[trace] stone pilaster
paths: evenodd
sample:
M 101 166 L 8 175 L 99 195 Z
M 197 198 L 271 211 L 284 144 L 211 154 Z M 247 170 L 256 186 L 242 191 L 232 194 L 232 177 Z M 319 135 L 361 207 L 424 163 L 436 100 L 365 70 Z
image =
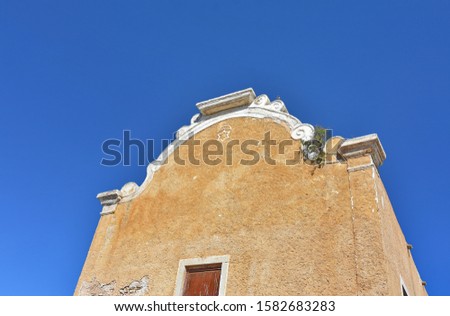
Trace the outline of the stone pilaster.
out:
M 385 154 L 377 135 L 373 134 L 344 141 L 339 149 L 339 154 L 347 161 L 351 201 L 354 236 L 357 291 L 356 295 L 387 295 L 388 291 L 387 268 L 381 232 L 381 220 L 378 207 L 378 199 L 375 180 L 377 173 L 377 167 L 382 163 L 385 158 Z

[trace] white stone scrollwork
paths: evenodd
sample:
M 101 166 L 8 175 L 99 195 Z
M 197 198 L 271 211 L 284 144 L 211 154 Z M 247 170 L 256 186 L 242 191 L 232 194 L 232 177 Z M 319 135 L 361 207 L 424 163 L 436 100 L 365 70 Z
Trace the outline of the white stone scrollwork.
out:
M 279 112 L 287 112 L 287 110 L 282 100 L 278 99 L 271 102 L 268 96 L 264 94 L 262 94 L 255 98 L 254 102 L 248 107 L 255 108 L 253 107 L 259 108 L 263 108 Z
M 197 123 L 201 118 L 202 117 L 201 113 L 198 113 L 193 116 L 192 117 L 190 121 L 191 124 Z
M 279 99 L 277 100 L 275 100 L 269 104 L 269 108 L 274 109 L 272 110 L 283 112 L 287 112 L 287 110 L 283 101 Z
M 270 100 L 267 95 L 263 94 L 255 98 L 255 99 L 251 105 L 250 106 L 250 107 L 254 106 L 258 106 L 262 107 L 266 106 L 270 104 Z
M 314 136 L 315 130 L 313 126 L 309 124 L 304 123 L 296 126 L 292 129 L 291 133 L 291 137 L 295 140 L 300 140 L 304 142 L 312 140 Z

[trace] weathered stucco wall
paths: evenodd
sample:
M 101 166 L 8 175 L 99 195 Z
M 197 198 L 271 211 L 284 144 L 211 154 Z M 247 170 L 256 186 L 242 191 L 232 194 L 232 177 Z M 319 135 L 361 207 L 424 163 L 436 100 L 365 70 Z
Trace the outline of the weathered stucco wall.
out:
M 232 140 L 244 141 L 249 139 L 260 140 L 254 147 L 264 157 L 264 146 L 261 141 L 268 130 L 272 140 L 291 140 L 292 145 L 287 145 L 283 155 L 273 145 L 272 156 L 277 161 L 277 165 L 268 165 L 264 160 L 253 166 L 239 164 L 239 158 L 252 159 L 233 146 L 232 165 L 226 165 L 226 160 L 213 167 L 202 162 L 198 167 L 187 162 L 184 166 L 173 162 L 174 155 L 155 175 L 151 183 L 144 192 L 131 201 L 119 204 L 114 213 L 101 217 L 88 256 L 75 292 L 76 295 L 174 295 L 179 260 L 190 258 L 230 255 L 226 295 L 398 295 L 399 282 L 393 280 L 401 274 L 410 291 L 421 291 L 412 284 L 418 281 L 409 275 L 416 273 L 406 252 L 403 236 L 390 207 L 378 209 L 374 196 L 386 194 L 380 180 L 375 181 L 369 169 L 349 173 L 347 163 L 335 163 L 319 168 L 301 162 L 290 166 L 285 164 L 285 158 L 292 158 L 299 155 L 300 142 L 291 139 L 289 128 L 270 119 L 234 118 L 216 124 L 194 135 L 202 143 L 211 139 L 222 139 L 224 146 Z M 189 150 L 186 146 L 181 146 L 179 157 L 186 157 Z M 404 253 L 398 254 L 400 265 L 394 263 L 399 246 Z M 195 157 L 202 157 L 201 146 L 197 146 Z M 384 204 L 389 203 L 386 195 Z
M 383 244 L 387 265 L 387 276 L 389 284 L 389 295 L 401 295 L 402 291 L 401 286 L 401 279 L 409 295 L 427 295 L 426 289 L 422 284 L 422 282 L 412 257 L 411 251 L 407 247 L 407 242 L 400 227 L 385 189 L 378 172 L 374 169 L 374 178 L 377 191 L 377 201 L 380 212 Z

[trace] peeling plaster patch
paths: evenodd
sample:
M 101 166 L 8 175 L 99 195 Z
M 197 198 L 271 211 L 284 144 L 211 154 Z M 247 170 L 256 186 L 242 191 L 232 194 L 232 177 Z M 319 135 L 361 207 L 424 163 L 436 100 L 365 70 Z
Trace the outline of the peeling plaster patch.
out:
M 145 295 L 148 290 L 148 286 L 149 280 L 148 276 L 145 276 L 141 278 L 141 280 L 131 282 L 130 284 L 120 289 L 119 292 L 121 296 L 141 296 Z
M 79 291 L 79 295 L 82 296 L 112 296 L 116 285 L 116 281 L 112 281 L 109 283 L 103 284 L 96 280 L 95 276 L 92 281 L 88 282 L 87 281 L 83 281 Z

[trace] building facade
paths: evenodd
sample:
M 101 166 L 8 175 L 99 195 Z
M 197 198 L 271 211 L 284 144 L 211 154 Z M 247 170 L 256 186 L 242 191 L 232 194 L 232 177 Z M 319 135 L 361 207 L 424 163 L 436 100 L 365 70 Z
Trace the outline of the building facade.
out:
M 256 96 L 251 88 L 196 104 L 200 113 L 193 117 L 190 125 L 179 128 L 176 138 L 157 159 L 148 166 L 146 179 L 140 186 L 129 182 L 119 189 L 97 195 L 103 206 L 100 219 L 74 295 L 393 295 L 428 295 L 411 256 L 411 247 L 405 240 L 378 172 L 386 156 L 377 134 L 348 139 L 333 137 L 325 140 L 312 125 L 303 123 L 289 113 L 281 100 L 270 101 L 266 95 Z

